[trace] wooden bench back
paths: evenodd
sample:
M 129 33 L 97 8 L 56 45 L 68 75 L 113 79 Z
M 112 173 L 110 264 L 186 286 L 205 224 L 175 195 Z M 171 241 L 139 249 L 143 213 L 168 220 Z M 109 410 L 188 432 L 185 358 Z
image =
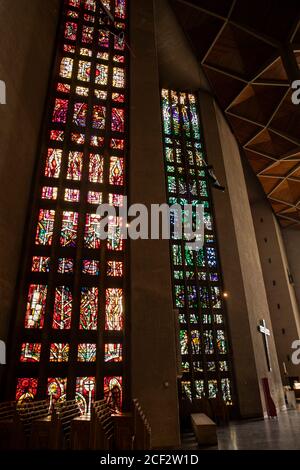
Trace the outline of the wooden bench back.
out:
M 90 448 L 94 450 L 110 450 L 113 448 L 114 432 L 114 424 L 111 416 L 112 412 L 107 403 L 106 400 L 100 400 L 93 403 L 92 408 L 91 422 L 90 443 Z
M 71 427 L 73 419 L 81 415 L 81 412 L 78 404 L 76 400 L 71 400 L 69 401 L 65 401 L 61 403 L 55 405 L 55 410 L 53 416 L 53 423 L 52 448 L 57 449 L 69 449 L 71 442 Z
M 133 446 L 133 450 L 151 450 L 151 427 L 137 399 L 134 399 L 133 402 L 134 427 Z
M 3 421 L 11 420 L 14 418 L 16 410 L 16 402 L 12 401 L 8 402 L 4 402 L 0 403 L 0 422 Z

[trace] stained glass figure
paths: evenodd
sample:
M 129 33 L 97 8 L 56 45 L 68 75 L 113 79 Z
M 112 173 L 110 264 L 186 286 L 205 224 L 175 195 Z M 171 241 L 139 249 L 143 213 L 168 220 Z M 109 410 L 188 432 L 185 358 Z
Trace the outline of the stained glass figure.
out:
M 112 108 L 112 113 L 111 130 L 117 132 L 123 133 L 124 132 L 125 118 L 125 114 L 124 109 Z
M 93 204 L 98 205 L 102 203 L 102 193 L 93 191 L 89 191 L 88 194 L 87 198 L 87 202 L 90 204 Z
M 90 81 L 91 73 L 91 62 L 84 61 L 80 60 L 79 63 L 78 69 L 78 73 L 77 77 L 79 81 L 89 82 Z
M 71 151 L 69 154 L 68 164 L 67 177 L 68 180 L 80 181 L 81 179 L 82 174 L 83 156 L 83 152 Z
M 125 70 L 122 68 L 114 67 L 113 70 L 113 87 L 118 88 L 124 88 L 125 86 Z
M 110 288 L 106 290 L 106 304 L 105 325 L 105 329 L 112 331 L 121 331 L 123 328 L 123 290 L 118 288 Z
M 110 408 L 116 412 L 120 412 L 122 409 L 122 377 L 118 376 L 110 376 L 104 378 L 104 396 Z
M 91 411 L 91 406 L 93 401 L 95 397 L 96 385 L 95 377 L 80 377 L 76 379 L 76 400 L 81 410 L 81 414 L 89 414 Z

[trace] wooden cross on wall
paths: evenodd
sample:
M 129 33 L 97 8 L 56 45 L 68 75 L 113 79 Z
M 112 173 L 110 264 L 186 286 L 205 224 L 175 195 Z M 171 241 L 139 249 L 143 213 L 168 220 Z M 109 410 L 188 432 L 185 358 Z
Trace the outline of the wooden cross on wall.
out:
M 266 327 L 266 323 L 264 319 L 262 320 L 261 320 L 259 325 L 258 327 L 258 331 L 263 335 L 264 345 L 265 350 L 268 369 L 269 371 L 273 370 L 271 368 L 270 355 L 268 340 L 268 336 L 270 336 L 270 330 Z

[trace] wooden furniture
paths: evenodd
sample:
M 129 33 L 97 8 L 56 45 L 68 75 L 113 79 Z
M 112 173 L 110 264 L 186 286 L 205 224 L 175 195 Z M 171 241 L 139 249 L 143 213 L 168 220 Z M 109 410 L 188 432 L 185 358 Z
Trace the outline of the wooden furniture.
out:
M 194 432 L 199 445 L 204 446 L 210 446 L 217 445 L 218 442 L 217 437 L 217 427 L 215 423 L 207 416 L 203 413 L 196 413 L 191 415 L 191 419 Z
M 41 401 L 24 402 L 16 406 L 16 410 L 17 412 L 15 416 L 15 441 L 14 448 L 21 448 L 19 449 L 28 448 L 28 449 L 32 448 L 32 426 L 33 422 L 44 417 L 48 416 L 49 412 L 49 404 L 47 400 Z
M 92 407 L 91 427 L 90 434 L 90 448 L 94 450 L 112 450 L 114 446 L 114 424 L 111 416 L 112 412 L 105 400 L 95 401 Z
M 15 402 L 5 402 L 0 404 L 0 450 L 10 450 L 12 447 L 14 431 L 15 422 L 16 404 Z
M 115 449 L 119 451 L 120 450 L 131 450 L 132 446 L 132 442 L 134 431 L 133 413 L 120 413 L 118 414 L 112 414 L 112 418 L 114 425 L 114 441 Z
M 137 399 L 133 399 L 133 404 L 134 426 L 133 447 L 132 445 L 133 450 L 151 450 L 151 428 L 149 423 Z
M 91 421 L 91 415 L 85 414 L 74 418 L 71 424 L 71 450 L 88 450 L 90 443 Z
M 55 407 L 55 411 L 52 418 L 51 441 L 51 449 L 71 449 L 71 428 L 73 420 L 81 415 L 80 409 L 76 400 L 70 400 L 62 403 Z

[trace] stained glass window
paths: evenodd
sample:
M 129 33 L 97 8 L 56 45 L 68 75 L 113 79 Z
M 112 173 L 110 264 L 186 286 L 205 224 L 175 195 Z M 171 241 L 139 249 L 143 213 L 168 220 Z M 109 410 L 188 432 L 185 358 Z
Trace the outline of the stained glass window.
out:
M 25 322 L 25 328 L 35 328 L 42 329 L 44 324 L 44 319 L 46 302 L 47 292 L 47 286 L 43 285 L 30 285 L 28 295 L 26 311 Z
M 97 349 L 96 344 L 88 344 L 84 343 L 78 345 L 78 361 L 81 362 L 96 362 L 96 351 Z
M 72 297 L 71 288 L 62 286 L 57 288 L 56 287 L 54 305 L 53 323 L 52 327 L 55 329 L 71 329 L 72 304 L 72 300 L 73 301 Z
M 80 318 L 80 330 L 97 330 L 98 305 L 98 288 L 94 287 L 90 288 L 84 286 L 81 290 Z
M 106 330 L 114 331 L 118 331 L 122 330 L 123 326 L 123 290 L 116 288 L 111 288 L 106 290 L 106 307 L 105 322 L 105 326 Z
M 38 362 L 40 361 L 41 349 L 41 344 L 39 343 L 23 343 L 22 346 L 21 355 L 21 359 L 20 357 L 21 362 Z
M 180 343 L 182 358 L 182 396 L 189 399 L 205 397 L 214 398 L 220 393 L 227 404 L 232 404 L 232 383 L 231 360 L 229 351 L 225 320 L 226 316 L 221 294 L 222 290 L 222 280 L 218 257 L 213 214 L 210 209 L 212 204 L 208 178 L 205 168 L 206 160 L 198 110 L 197 100 L 195 95 L 162 89 L 162 110 L 167 191 L 170 205 L 180 204 L 182 208 L 186 204 L 202 204 L 204 208 L 204 229 L 205 241 L 203 249 L 195 251 L 190 248 L 185 240 L 179 241 L 174 238 L 171 242 L 171 254 L 174 284 L 174 303 L 179 315 L 180 331 Z M 170 221 L 176 222 L 175 217 Z
M 126 273 L 125 268 L 126 245 L 121 238 L 119 214 L 110 220 L 108 240 L 101 241 L 99 230 L 100 217 L 97 213 L 98 206 L 104 202 L 118 208 L 122 207 L 126 193 L 126 171 L 128 147 L 128 89 L 130 73 L 128 57 L 129 53 L 125 45 L 128 39 L 127 0 L 102 0 L 116 18 L 115 26 L 124 36 L 116 37 L 103 27 L 103 17 L 100 0 L 65 0 L 61 16 L 61 23 L 47 113 L 43 126 L 46 130 L 40 150 L 41 171 L 37 178 L 35 199 L 30 223 L 32 242 L 24 259 L 24 271 L 29 275 L 22 283 L 22 294 L 18 295 L 18 317 L 23 318 L 23 328 L 16 326 L 16 357 L 19 361 L 17 370 L 11 376 L 28 378 L 18 378 L 16 399 L 50 398 L 51 405 L 68 397 L 77 400 L 83 412 L 90 412 L 92 399 L 118 396 L 116 410 L 121 406 L 122 385 L 126 356 L 124 338 L 126 325 L 125 294 Z M 100 372 L 102 378 L 96 386 L 95 378 Z M 212 260 L 215 253 L 209 252 Z M 222 331 L 222 323 L 218 329 Z
M 116 411 L 120 411 L 122 408 L 122 377 L 109 376 L 104 378 L 104 395 L 109 406 Z
M 50 362 L 68 362 L 69 358 L 69 351 L 70 347 L 69 344 L 59 343 L 52 343 L 50 347 Z
M 122 362 L 122 344 L 116 343 L 108 343 L 110 344 L 105 344 L 105 362 Z

